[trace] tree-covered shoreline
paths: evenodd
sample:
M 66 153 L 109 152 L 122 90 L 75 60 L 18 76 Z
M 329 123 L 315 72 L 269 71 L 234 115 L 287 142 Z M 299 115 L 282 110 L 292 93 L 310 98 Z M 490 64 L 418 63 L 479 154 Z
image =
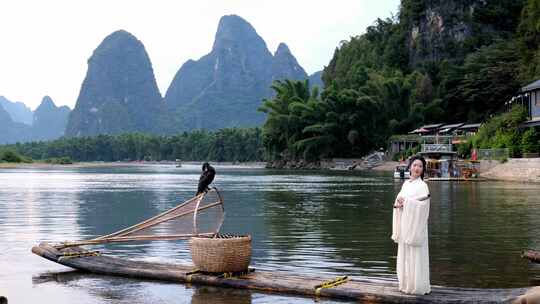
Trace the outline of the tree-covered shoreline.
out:
M 91 137 L 83 137 L 61 138 L 57 140 L 40 142 L 20 143 L 1 146 L 0 150 L 11 151 L 33 160 L 40 160 L 69 158 L 74 161 L 137 161 L 141 160 L 156 161 L 166 160 L 171 161 L 178 159 L 185 161 L 224 161 L 237 162 L 264 161 L 264 152 L 262 148 L 262 133 L 259 128 L 243 129 L 223 129 L 215 132 L 201 131 L 186 132 L 171 136 L 162 136 L 138 133 L 127 133 L 119 135 L 99 135 Z

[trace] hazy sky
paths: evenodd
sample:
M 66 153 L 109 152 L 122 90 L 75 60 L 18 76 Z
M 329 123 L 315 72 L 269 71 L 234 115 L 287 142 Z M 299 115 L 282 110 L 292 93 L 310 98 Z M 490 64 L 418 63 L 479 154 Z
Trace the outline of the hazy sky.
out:
M 285 42 L 299 62 L 309 74 L 322 69 L 328 63 L 340 41 L 364 33 L 367 26 L 372 25 L 376 18 L 385 18 L 397 13 L 400 0 L 270 0 L 198 0 L 194 1 L 134 0 L 94 0 L 90 1 L 68 0 L 7 0 L 0 3 L 0 94 L 12 101 L 22 101 L 33 109 L 37 107 L 44 95 L 49 95 L 57 105 L 74 106 L 87 70 L 87 61 L 94 50 L 106 36 L 119 29 L 127 30 L 142 41 L 150 57 L 159 89 L 163 96 L 174 76 L 183 63 L 189 59 L 198 59 L 210 52 L 219 20 L 222 15 L 235 14 L 247 20 L 266 42 L 270 52 L 274 53 L 280 42 Z

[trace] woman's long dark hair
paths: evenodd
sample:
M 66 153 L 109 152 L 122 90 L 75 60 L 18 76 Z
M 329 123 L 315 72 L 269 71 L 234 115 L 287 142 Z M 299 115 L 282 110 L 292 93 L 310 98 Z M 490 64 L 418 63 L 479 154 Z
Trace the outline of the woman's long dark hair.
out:
M 422 156 L 418 155 L 415 155 L 410 158 L 410 159 L 408 167 L 410 172 L 410 169 L 412 165 L 415 160 L 419 160 L 422 162 L 423 166 L 422 172 L 420 176 L 422 180 L 424 179 L 424 175 L 426 168 L 426 162 L 424 158 Z

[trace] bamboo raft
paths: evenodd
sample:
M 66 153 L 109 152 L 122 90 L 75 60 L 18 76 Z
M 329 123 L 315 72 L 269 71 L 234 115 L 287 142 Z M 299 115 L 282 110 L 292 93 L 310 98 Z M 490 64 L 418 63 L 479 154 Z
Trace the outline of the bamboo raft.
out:
M 417 296 L 404 294 L 398 291 L 396 283 L 345 277 L 336 278 L 296 275 L 280 272 L 254 271 L 233 275 L 214 275 L 195 272 L 192 265 L 171 264 L 137 261 L 99 254 L 98 252 L 88 252 L 79 247 L 70 247 L 59 250 L 46 243 L 42 243 L 32 248 L 33 253 L 52 261 L 66 266 L 91 273 L 120 276 L 143 279 L 158 280 L 245 289 L 301 295 L 315 297 L 325 297 L 360 301 L 367 303 L 511 303 L 520 303 L 518 298 L 532 288 L 494 289 L 453 288 L 437 286 L 432 286 L 432 292 L 428 295 Z
M 524 258 L 528 259 L 532 262 L 540 263 L 540 251 L 529 250 L 525 250 L 524 252 L 523 250 L 521 257 Z

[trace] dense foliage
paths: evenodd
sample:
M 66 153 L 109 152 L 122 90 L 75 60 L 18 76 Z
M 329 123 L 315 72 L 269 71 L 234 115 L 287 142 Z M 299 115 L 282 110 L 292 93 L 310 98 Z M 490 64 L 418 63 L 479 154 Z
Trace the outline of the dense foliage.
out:
M 486 149 L 495 149 L 506 148 L 510 150 L 510 156 L 519 156 L 522 152 L 522 139 L 525 130 L 519 128 L 520 124 L 526 120 L 526 112 L 524 108 L 520 106 L 516 106 L 510 111 L 493 117 L 483 124 L 476 135 L 472 137 L 470 141 L 473 148 Z M 528 134 L 530 135 L 530 130 Z
M 519 45 L 521 50 L 520 54 L 522 58 L 521 73 L 521 79 L 526 82 L 535 80 L 540 78 L 540 0 L 528 0 L 522 12 L 520 25 L 519 26 L 518 33 Z
M 270 159 L 294 159 L 298 158 L 315 159 L 322 157 L 364 155 L 370 146 L 384 143 L 381 137 L 368 135 L 384 132 L 384 130 L 377 130 L 377 127 L 382 125 L 382 116 L 372 115 L 382 103 L 367 96 L 359 96 L 359 92 L 351 91 L 344 91 L 336 95 L 326 94 L 320 97 L 316 88 L 310 92 L 308 81 L 278 81 L 272 86 L 276 94 L 273 99 L 265 100 L 260 110 L 268 114 L 263 130 L 265 147 Z
M 458 154 L 463 157 L 467 157 L 471 155 L 472 149 L 508 149 L 509 156 L 513 157 L 517 157 L 521 156 L 525 153 L 537 153 L 540 142 L 540 134 L 533 128 L 524 129 L 519 126 L 527 119 L 526 110 L 523 106 L 519 105 L 513 107 L 511 111 L 496 115 L 491 118 L 482 125 L 477 133 L 466 141 L 458 146 Z
M 136 133 L 129 133 L 118 135 L 100 135 L 92 137 L 63 138 L 47 142 L 33 142 L 6 146 L 8 149 L 36 160 L 47 160 L 54 163 L 68 163 L 72 160 L 79 161 L 126 161 L 149 160 L 155 161 L 180 159 L 186 161 L 258 161 L 263 160 L 262 133 L 259 128 L 252 129 L 223 129 L 215 132 L 197 131 L 170 136 L 160 136 Z
M 445 118 L 446 122 L 454 117 L 459 117 L 461 121 L 481 122 L 504 109 L 504 103 L 510 99 L 520 89 L 519 74 L 519 59 L 516 55 L 518 50 L 514 41 L 501 41 L 483 47 L 467 56 L 462 66 L 453 67 L 445 79 L 444 88 L 448 114 Z
M 28 163 L 33 161 L 27 157 L 25 157 L 21 155 L 12 149 L 0 149 L 0 163 L 6 162 L 9 163 Z
M 265 145 L 273 158 L 309 158 L 362 156 L 372 150 L 386 146 L 386 140 L 393 134 L 404 134 L 424 124 L 434 123 L 483 122 L 504 110 L 504 103 L 517 93 L 520 87 L 540 77 L 540 0 L 494 0 L 490 1 L 470 0 L 438 1 L 416 0 L 402 0 L 399 16 L 384 20 L 379 19 L 362 34 L 340 44 L 323 74 L 325 89 L 320 96 L 308 91 L 305 82 L 275 82 L 275 98 L 265 101 L 261 110 L 268 113 L 264 127 Z

